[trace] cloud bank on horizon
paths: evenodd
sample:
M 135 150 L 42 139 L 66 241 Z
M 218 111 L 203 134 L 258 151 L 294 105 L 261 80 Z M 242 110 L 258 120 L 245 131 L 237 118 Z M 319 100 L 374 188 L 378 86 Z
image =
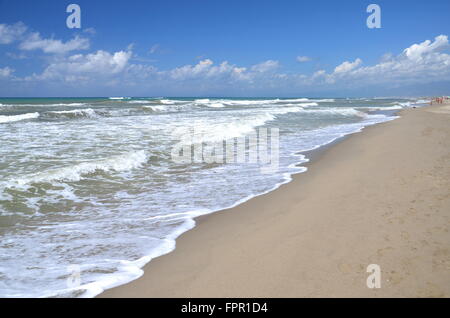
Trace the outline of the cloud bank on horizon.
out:
M 27 59 L 27 53 L 33 51 L 39 53 L 41 71 L 23 75 L 18 75 L 13 67 L 0 60 L 0 96 L 26 96 L 28 91 L 39 90 L 43 95 L 56 89 L 60 91 L 62 96 L 74 96 L 88 94 L 94 96 L 105 96 L 114 91 L 116 95 L 145 96 L 168 94 L 173 96 L 230 95 L 242 95 L 246 96 L 290 94 L 300 96 L 304 92 L 317 93 L 340 90 L 344 92 L 366 87 L 392 88 L 418 84 L 444 83 L 450 81 L 450 61 L 448 36 L 443 34 L 412 44 L 396 54 L 388 53 L 380 57 L 379 61 L 371 65 L 364 63 L 364 56 L 343 62 L 330 69 L 320 69 L 310 73 L 282 71 L 282 62 L 272 59 L 251 65 L 237 65 L 227 60 L 215 62 L 208 58 L 204 58 L 195 63 L 167 69 L 160 69 L 149 62 L 142 61 L 137 54 L 133 52 L 133 43 L 124 49 L 113 52 L 100 49 L 90 51 L 92 41 L 89 36 L 96 33 L 92 27 L 82 34 L 77 34 L 67 41 L 46 37 L 21 22 L 10 24 L 0 24 L 0 45 L 10 47 L 19 53 L 8 53 L 11 58 Z M 314 61 L 310 56 L 291 56 L 302 64 Z M 152 54 L 159 49 L 159 45 L 153 45 L 149 50 Z

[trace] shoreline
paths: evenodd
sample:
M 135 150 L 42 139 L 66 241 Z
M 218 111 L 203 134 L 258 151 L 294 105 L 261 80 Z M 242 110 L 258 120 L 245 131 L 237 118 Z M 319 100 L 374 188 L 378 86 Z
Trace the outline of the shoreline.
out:
M 306 156 L 311 160 L 300 165 L 308 167 L 307 172 L 291 175 L 291 181 L 268 193 L 257 196 L 237 206 L 195 218 L 196 227 L 177 238 L 177 248 L 170 253 L 154 259 L 144 267 L 144 276 L 129 283 L 105 291 L 98 297 L 287 297 L 408 296 L 421 295 L 417 288 L 408 291 L 403 285 L 412 284 L 411 280 L 403 277 L 395 258 L 389 260 L 391 272 L 381 263 L 383 285 L 393 285 L 394 280 L 401 288 L 390 288 L 371 290 L 364 285 L 367 277 L 363 261 L 349 261 L 355 257 L 350 253 L 348 261 L 339 260 L 331 261 L 327 259 L 328 253 L 337 257 L 353 251 L 348 243 L 364 241 L 369 249 L 373 247 L 359 230 L 352 232 L 352 220 L 346 215 L 335 216 L 330 210 L 343 213 L 348 210 L 341 208 L 358 201 L 358 197 L 345 200 L 342 191 L 352 187 L 363 192 L 368 180 L 358 180 L 366 175 L 355 175 L 345 158 L 354 160 L 354 170 L 361 172 L 361 163 L 357 164 L 358 157 L 351 157 L 369 145 L 365 139 L 386 139 L 389 131 L 407 128 L 420 129 L 404 123 L 408 118 L 433 116 L 432 110 L 446 106 L 438 105 L 401 111 L 398 119 L 366 127 L 359 133 L 355 133 L 339 138 L 331 143 L 314 151 L 314 156 Z M 429 282 L 434 287 L 420 286 L 422 295 L 450 296 L 449 288 L 441 285 L 449 282 L 448 278 L 437 275 L 439 279 Z M 370 229 L 371 223 L 367 224 L 356 212 L 352 205 L 349 212 L 378 243 L 379 236 Z M 382 258 L 396 247 L 390 246 L 376 249 L 375 254 Z M 448 218 L 445 214 L 440 216 L 446 220 L 443 243 L 448 242 Z M 442 249 L 439 253 L 443 254 L 444 267 L 448 266 L 448 250 Z M 366 217 L 380 223 L 386 218 L 381 214 L 377 218 L 369 213 Z M 331 237 L 324 241 L 323 233 L 334 233 L 336 240 Z M 352 178 L 335 178 L 348 171 Z M 336 241 L 344 244 L 332 252 L 329 245 L 336 247 Z M 365 162 L 371 166 L 376 166 L 377 161 L 370 160 Z M 439 120 L 448 120 L 450 116 L 446 113 Z M 336 232 L 337 225 L 339 229 L 347 227 L 345 232 Z M 405 196 L 409 194 L 404 192 L 390 195 Z M 412 232 L 400 231 L 410 238 Z M 298 252 L 296 246 L 301 246 L 304 254 Z M 389 230 L 384 237 L 395 235 Z M 355 188 L 355 181 L 360 181 L 361 185 Z M 348 224 L 341 224 L 341 219 L 346 219 Z M 337 191 L 329 189 L 334 183 Z M 357 235 L 358 241 L 350 240 Z M 368 173 L 377 173 L 376 168 Z M 360 250 L 360 258 L 365 254 Z M 448 208 L 448 199 L 444 202 Z M 330 166 L 336 166 L 334 171 Z

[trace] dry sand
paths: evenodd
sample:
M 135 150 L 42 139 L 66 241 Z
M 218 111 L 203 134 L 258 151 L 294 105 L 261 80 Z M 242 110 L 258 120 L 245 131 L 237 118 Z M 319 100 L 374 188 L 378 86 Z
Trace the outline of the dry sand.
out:
M 400 119 L 367 128 L 361 133 L 355 134 L 320 152 L 308 166 L 308 172 L 295 176 L 293 181 L 268 194 L 253 199 L 234 208 L 198 218 L 197 227 L 178 238 L 176 251 L 147 263 L 143 277 L 131 283 L 106 291 L 101 297 L 450 297 L 450 106 L 437 105 L 403 111 Z M 368 274 L 365 270 L 369 264 L 378 264 L 381 268 L 381 289 L 370 289 L 365 285 Z

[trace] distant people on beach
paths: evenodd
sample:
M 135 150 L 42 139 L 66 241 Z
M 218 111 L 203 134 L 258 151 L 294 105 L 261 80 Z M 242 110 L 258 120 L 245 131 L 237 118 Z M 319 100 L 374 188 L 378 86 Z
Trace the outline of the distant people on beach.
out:
M 449 97 L 447 96 L 443 97 L 436 97 L 432 99 L 431 98 L 430 105 L 433 105 L 433 102 L 436 102 L 438 104 L 443 104 L 444 102 L 445 101 L 449 99 Z

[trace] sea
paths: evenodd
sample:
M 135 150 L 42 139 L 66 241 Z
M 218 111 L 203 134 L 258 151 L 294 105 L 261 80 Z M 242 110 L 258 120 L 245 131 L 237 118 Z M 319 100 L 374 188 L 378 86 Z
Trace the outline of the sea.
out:
M 396 119 L 400 109 L 423 106 L 427 100 L 412 98 L 258 98 L 232 98 L 104 97 L 100 98 L 0 98 L 0 297 L 93 297 L 107 289 L 127 283 L 143 275 L 143 268 L 149 261 L 176 249 L 176 238 L 195 226 L 195 217 L 235 206 L 256 196 L 269 192 L 290 181 L 293 175 L 306 171 L 307 152 L 328 144 L 344 136 L 360 132 L 364 127 Z M 259 132 L 263 128 L 277 138 L 277 167 L 268 171 L 260 168 L 264 163 L 258 161 L 228 162 L 197 160 L 180 162 L 174 158 L 174 149 L 194 149 L 195 144 L 233 142 Z M 256 149 L 245 143 L 242 149 L 247 157 Z M 199 138 L 184 138 L 191 134 Z

